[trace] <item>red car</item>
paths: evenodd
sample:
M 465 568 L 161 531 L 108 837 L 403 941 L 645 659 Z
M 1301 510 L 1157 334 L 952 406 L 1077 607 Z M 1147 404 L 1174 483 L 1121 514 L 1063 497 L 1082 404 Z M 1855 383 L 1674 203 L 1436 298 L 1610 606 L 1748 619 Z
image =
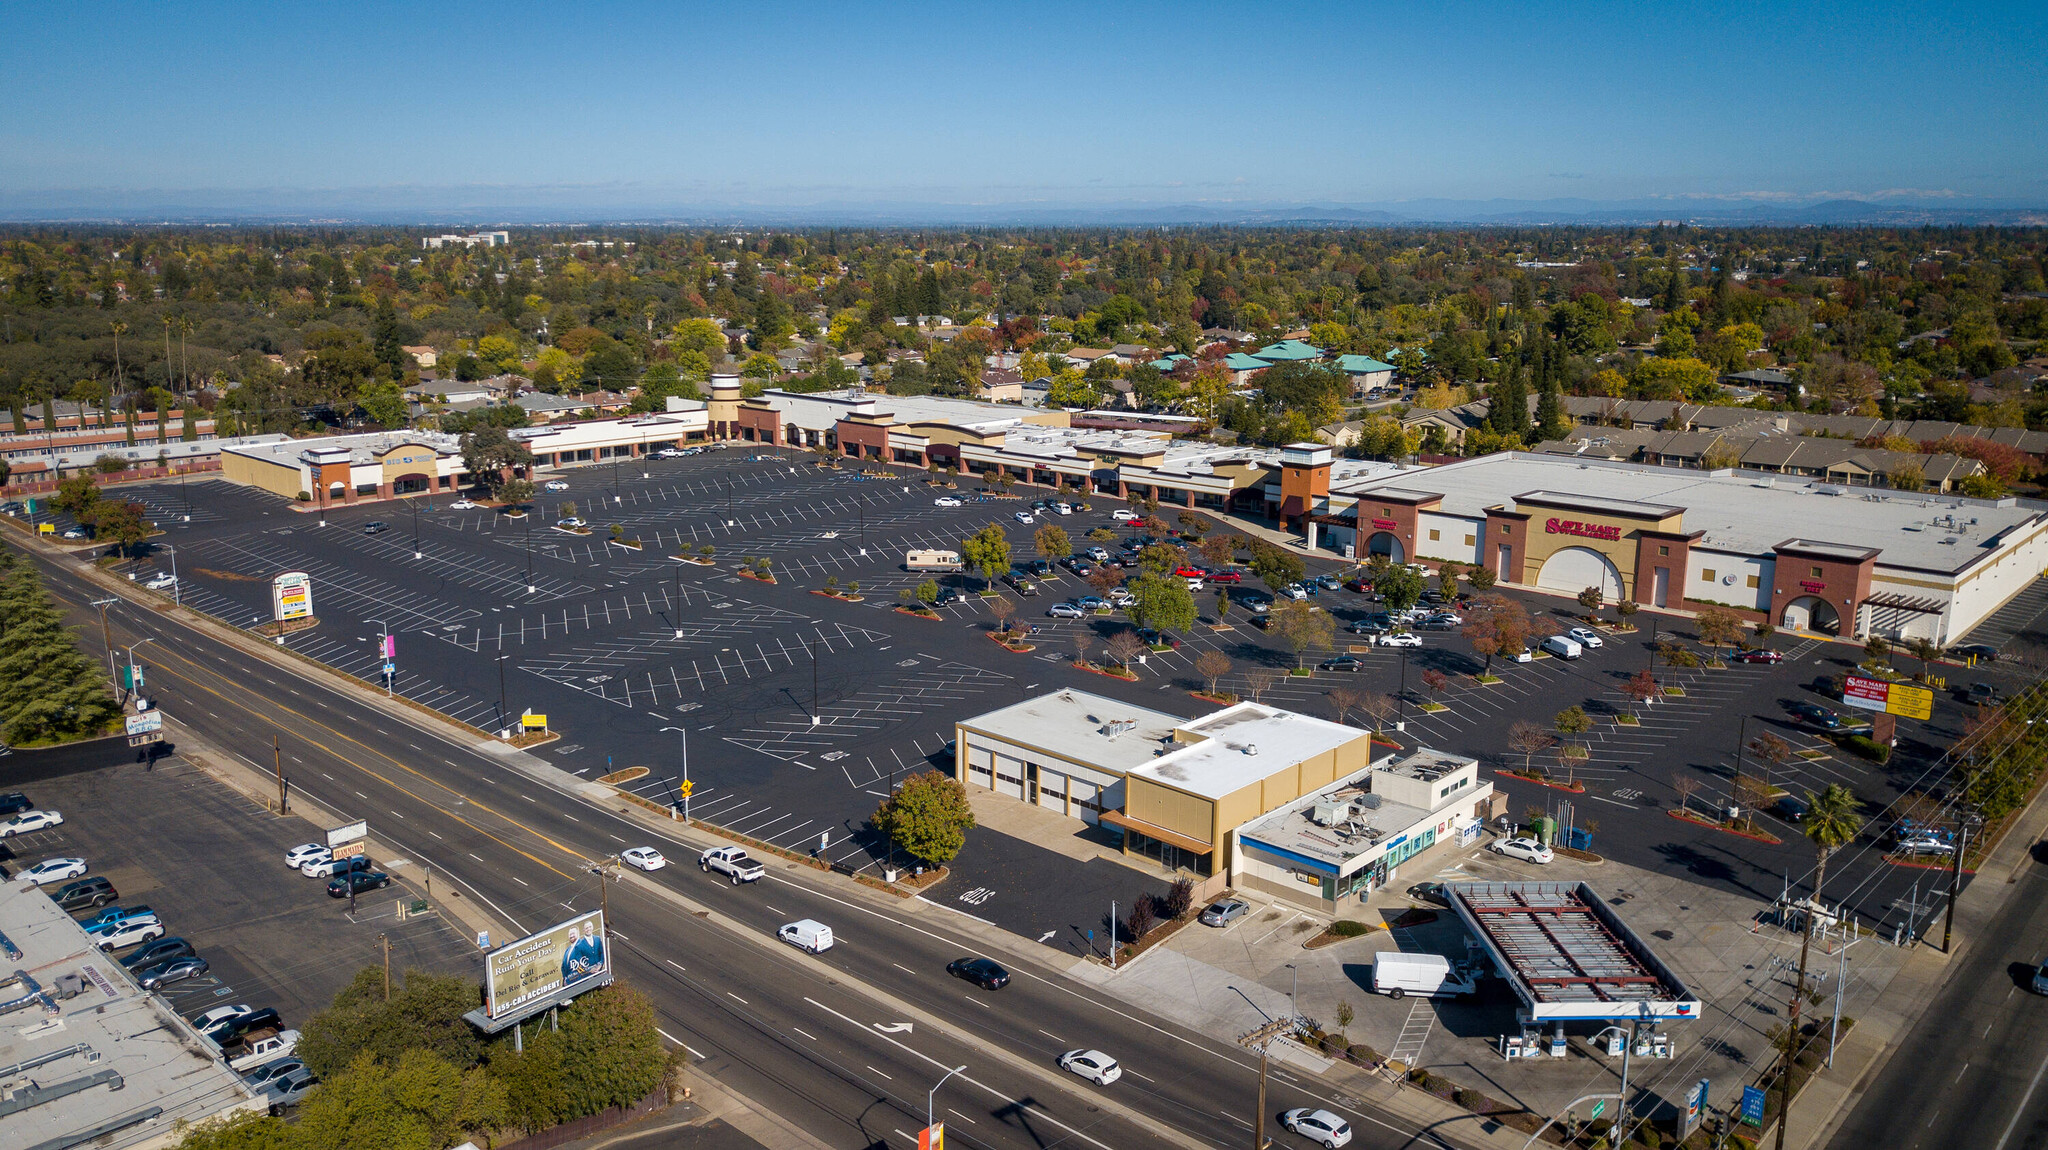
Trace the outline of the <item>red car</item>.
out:
M 1211 573 L 1206 577 L 1210 582 L 1224 584 L 1240 584 L 1243 580 L 1243 573 L 1235 571 L 1221 571 Z
M 1783 661 L 1783 655 L 1779 651 L 1768 649 L 1758 649 L 1741 652 L 1733 657 L 1735 661 L 1746 663 L 1776 664 Z
M 1201 568 L 1190 566 L 1181 566 L 1174 571 L 1174 575 L 1185 578 L 1199 578 L 1206 579 L 1209 573 Z

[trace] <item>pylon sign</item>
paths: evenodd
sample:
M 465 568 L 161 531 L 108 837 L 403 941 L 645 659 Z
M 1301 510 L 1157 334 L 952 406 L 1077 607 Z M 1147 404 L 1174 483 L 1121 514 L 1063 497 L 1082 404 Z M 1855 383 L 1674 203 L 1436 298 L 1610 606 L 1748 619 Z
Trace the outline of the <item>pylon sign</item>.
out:
M 919 1132 L 918 1150 L 943 1150 L 944 1132 L 944 1123 L 935 1123 Z

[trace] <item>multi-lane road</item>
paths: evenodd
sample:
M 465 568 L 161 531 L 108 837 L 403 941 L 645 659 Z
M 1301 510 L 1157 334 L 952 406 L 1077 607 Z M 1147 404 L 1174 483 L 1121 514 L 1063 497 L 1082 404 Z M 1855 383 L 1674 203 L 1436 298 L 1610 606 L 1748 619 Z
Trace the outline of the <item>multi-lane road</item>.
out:
M 511 930 L 535 929 L 596 906 L 601 895 L 590 865 L 627 846 L 653 842 L 682 864 L 613 884 L 608 896 L 621 976 L 653 997 L 664 1033 L 691 1050 L 693 1071 L 707 1073 L 831 1147 L 910 1146 L 924 1120 L 927 1090 L 952 1067 L 967 1067 L 941 1089 L 934 1107 L 957 1145 L 1039 1147 L 1241 1146 L 1250 1140 L 1257 1085 L 1254 1058 L 1244 1051 L 1135 1012 L 1044 965 L 997 953 L 1015 977 L 993 994 L 945 976 L 948 960 L 984 951 L 964 922 L 936 909 L 914 915 L 810 881 L 816 872 L 778 863 L 764 882 L 736 888 L 698 873 L 690 843 L 648 831 L 615 808 L 577 792 L 575 779 L 550 767 L 521 766 L 447 727 L 373 704 L 364 693 L 169 613 L 125 605 L 107 613 L 116 645 L 150 639 L 151 689 L 170 721 L 255 764 L 269 764 L 275 734 L 294 790 L 330 809 L 368 818 L 374 842 L 430 866 Z M 1282 1070 L 1269 1083 L 1268 1115 L 1299 1105 L 1337 1105 L 1352 1120 L 1360 1146 L 1443 1144 L 1403 1123 L 1341 1105 L 1314 1082 Z M 1100 1047 L 1122 1060 L 1123 1080 L 1102 1090 L 1058 1070 L 1056 1056 L 1075 1047 Z M 833 925 L 839 945 L 815 958 L 773 942 L 774 927 L 807 916 Z M 78 611 L 100 591 L 67 562 L 41 557 L 53 593 Z M 194 858 L 208 850 L 205 828 L 193 828 Z

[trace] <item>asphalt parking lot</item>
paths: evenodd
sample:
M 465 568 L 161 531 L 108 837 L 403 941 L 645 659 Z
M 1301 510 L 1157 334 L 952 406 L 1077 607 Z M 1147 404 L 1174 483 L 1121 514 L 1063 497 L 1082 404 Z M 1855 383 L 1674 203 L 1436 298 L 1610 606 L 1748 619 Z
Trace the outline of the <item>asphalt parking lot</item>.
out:
M 163 515 L 187 604 L 243 627 L 268 618 L 268 578 L 286 569 L 310 572 L 319 628 L 288 638 L 292 649 L 382 687 L 376 643 L 386 630 L 398 636 L 393 692 L 487 730 L 529 709 L 563 736 L 534 753 L 585 780 L 636 764 L 650 769 L 632 788 L 658 803 L 677 799 L 687 753 L 693 816 L 793 850 L 816 849 L 849 866 L 875 865 L 882 852 L 864 822 L 896 778 L 941 763 L 953 720 L 1066 685 L 1188 716 L 1211 706 L 1191 698 L 1199 652 L 1219 649 L 1234 661 L 1222 688 L 1246 694 L 1253 669 L 1293 667 L 1296 657 L 1234 610 L 1229 631 L 1199 624 L 1177 650 L 1151 655 L 1134 684 L 1073 669 L 1076 632 L 1108 633 L 1127 625 L 1119 618 L 1049 619 L 1046 605 L 1091 590 L 1071 575 L 1052 580 L 1017 613 L 1039 627 L 1031 654 L 1014 654 L 982 638 L 994 619 L 978 597 L 941 607 L 938 621 L 895 613 L 897 591 L 926 577 L 901 570 L 905 549 L 947 547 L 992 521 L 1007 528 L 1017 560 L 1030 557 L 1030 527 L 1011 517 L 1032 498 L 937 507 L 921 476 L 881 479 L 733 448 L 690 458 L 559 472 L 569 490 L 545 493 L 525 520 L 447 508 L 445 498 L 299 513 L 283 500 L 220 482 L 123 488 Z M 1678 771 L 1725 791 L 1739 739 L 1772 730 L 1808 756 L 1775 767 L 1770 780 L 1798 791 L 1840 780 L 1877 805 L 1912 789 L 1963 727 L 1963 708 L 1944 697 L 1929 723 L 1902 721 L 1900 748 L 1886 768 L 1854 759 L 1790 720 L 1788 703 L 1814 700 L 1812 680 L 1853 666 L 1859 649 L 1790 635 L 1772 639 L 1784 663 L 1713 670 L 1658 668 L 1659 681 L 1685 691 L 1644 709 L 1639 727 L 1617 725 L 1621 684 L 1650 660 L 1648 615 L 1643 628 L 1573 662 L 1493 663 L 1500 684 L 1478 685 L 1480 662 L 1457 633 L 1430 633 L 1419 650 L 1366 649 L 1363 672 L 1282 678 L 1265 701 L 1333 717 L 1329 690 L 1341 686 L 1402 697 L 1406 740 L 1513 766 L 1507 729 L 1580 704 L 1596 719 L 1578 796 L 1495 775 L 1516 814 L 1571 799 L 1579 823 L 1598 822 L 1596 850 L 1768 899 L 1810 866 L 1810 852 L 1784 827 L 1785 845 L 1760 844 L 1669 818 Z M 1093 916 L 1089 906 L 1058 907 L 1067 891 L 1093 902 L 1106 886 L 1071 859 L 999 835 L 975 835 L 955 867 L 961 879 L 933 896 L 1033 938 Z M 1886 923 L 1923 873 L 1885 866 L 1869 851 L 1839 867 L 1830 885 L 1874 925 Z M 1093 512 L 1052 518 L 1078 542 L 1120 503 L 1098 497 Z M 1348 623 L 1373 607 L 1363 597 L 1335 590 L 1316 599 Z M 865 602 L 846 603 L 812 594 L 829 577 L 859 583 Z M 779 581 L 771 586 L 732 571 L 748 555 L 770 558 Z M 1439 713 L 1421 714 L 1427 670 L 1448 675 Z M 717 548 L 716 567 L 669 559 L 681 543 Z M 580 536 L 551 526 L 571 502 L 595 530 Z M 163 552 L 133 565 L 140 579 L 170 566 Z M 1312 573 L 1348 566 L 1327 554 L 1307 557 Z M 614 522 L 641 550 L 611 543 Z M 1530 596 L 1532 611 L 1572 606 Z M 1997 670 L 1954 674 L 1999 680 Z
M 453 973 L 476 972 L 474 941 L 436 914 L 399 918 L 397 902 L 409 894 L 403 882 L 358 898 L 356 911 L 326 893 L 326 882 L 286 869 L 282 858 L 290 847 L 321 836 L 297 816 L 277 816 L 174 755 L 146 766 L 122 765 L 36 782 L 22 788 L 39 807 L 64 813 L 63 825 L 0 841 L 0 864 L 13 871 L 55 855 L 83 857 L 94 874 L 111 879 L 123 905 L 154 908 L 170 936 L 186 938 L 211 967 L 207 974 L 164 988 L 171 1007 L 190 1017 L 225 1002 L 276 1008 L 292 1027 L 323 1008 L 359 969 L 383 962 L 380 935 L 389 936 L 393 972 L 418 967 Z

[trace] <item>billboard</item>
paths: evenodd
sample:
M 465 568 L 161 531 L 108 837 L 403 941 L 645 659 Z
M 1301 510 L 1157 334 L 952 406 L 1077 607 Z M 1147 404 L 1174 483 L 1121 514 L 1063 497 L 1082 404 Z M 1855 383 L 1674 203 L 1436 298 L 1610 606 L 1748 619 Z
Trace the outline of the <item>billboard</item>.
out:
M 279 622 L 312 616 L 311 579 L 308 574 L 301 572 L 287 572 L 274 577 L 272 586 L 274 619 Z
M 538 1001 L 557 1000 L 579 993 L 582 985 L 600 985 L 599 976 L 607 973 L 609 957 L 601 912 L 590 912 L 499 948 L 486 956 L 486 1016 L 497 1019 Z
M 327 845 L 331 848 L 350 842 L 365 838 L 367 833 L 366 820 L 358 820 L 354 822 L 329 829 L 326 833 Z
M 162 716 L 160 712 L 153 710 L 137 715 L 126 716 L 126 734 L 135 735 L 162 730 Z
M 1904 717 L 1925 720 L 1930 719 L 1933 693 L 1928 687 L 1854 675 L 1844 677 L 1843 703 L 1848 706 Z

